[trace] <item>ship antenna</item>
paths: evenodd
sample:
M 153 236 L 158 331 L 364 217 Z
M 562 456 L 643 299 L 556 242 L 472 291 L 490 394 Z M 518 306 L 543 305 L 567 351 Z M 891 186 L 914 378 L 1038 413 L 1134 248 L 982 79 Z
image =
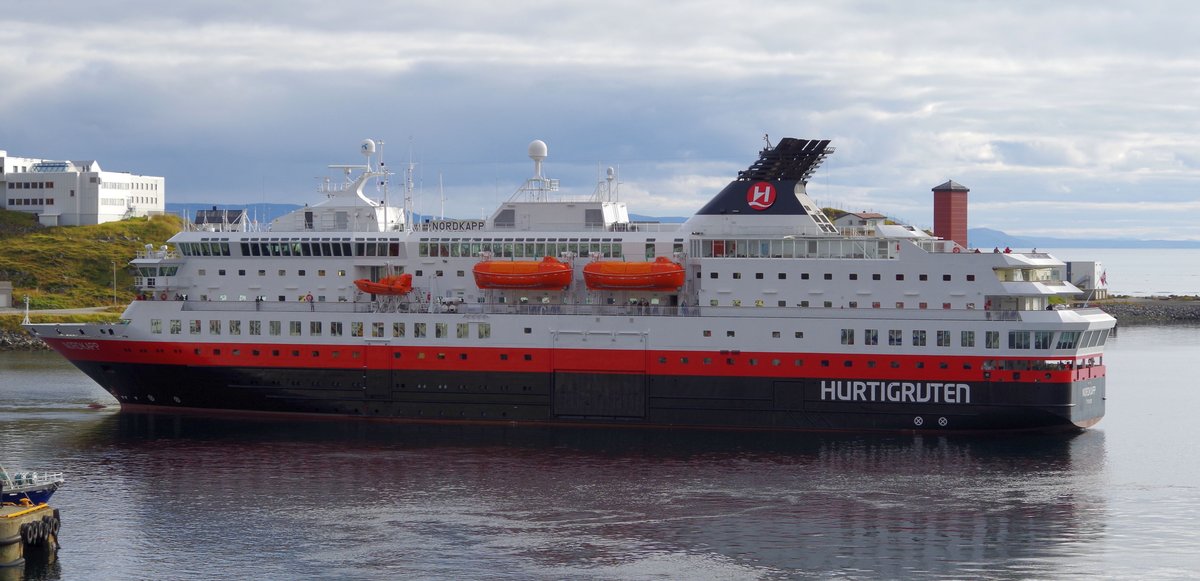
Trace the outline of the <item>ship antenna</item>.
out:
M 773 149 L 773 147 L 769 139 L 769 134 L 765 133 L 764 134 L 763 138 L 767 145 L 768 150 L 769 149 Z

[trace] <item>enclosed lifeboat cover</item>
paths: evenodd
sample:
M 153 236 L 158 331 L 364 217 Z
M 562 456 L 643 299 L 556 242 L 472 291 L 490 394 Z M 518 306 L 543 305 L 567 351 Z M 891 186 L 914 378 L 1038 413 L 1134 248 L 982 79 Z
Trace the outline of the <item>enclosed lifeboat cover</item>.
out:
M 353 282 L 361 291 L 372 294 L 383 295 L 400 295 L 409 293 L 412 289 L 412 274 L 401 274 L 381 278 L 379 281 L 372 281 L 368 279 L 358 279 Z
M 586 285 L 590 290 L 639 290 L 674 291 L 685 283 L 685 272 L 683 266 L 665 257 L 658 257 L 654 262 L 633 262 L 601 261 L 591 262 L 584 267 L 583 272 Z
M 540 261 L 514 261 L 494 260 L 477 263 L 472 270 L 477 286 L 482 289 L 516 289 L 559 290 L 569 286 L 573 277 L 573 271 L 571 266 L 547 255 Z

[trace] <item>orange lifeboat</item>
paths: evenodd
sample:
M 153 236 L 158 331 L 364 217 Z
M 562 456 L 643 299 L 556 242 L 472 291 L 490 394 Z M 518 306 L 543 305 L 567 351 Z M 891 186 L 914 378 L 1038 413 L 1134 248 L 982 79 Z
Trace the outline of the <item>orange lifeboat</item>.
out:
M 362 292 L 380 295 L 402 295 L 411 292 L 412 288 L 412 274 L 401 274 L 399 275 L 387 276 L 382 278 L 378 281 L 372 281 L 368 279 L 358 279 L 353 282 Z
M 587 287 L 592 290 L 636 290 L 673 291 L 684 285 L 685 273 L 683 266 L 665 257 L 658 257 L 654 262 L 633 262 L 597 261 L 587 264 L 583 270 L 584 279 Z
M 476 264 L 472 270 L 477 286 L 482 289 L 514 289 L 559 290 L 569 286 L 573 277 L 573 270 L 571 266 L 547 255 L 540 261 L 485 261 Z

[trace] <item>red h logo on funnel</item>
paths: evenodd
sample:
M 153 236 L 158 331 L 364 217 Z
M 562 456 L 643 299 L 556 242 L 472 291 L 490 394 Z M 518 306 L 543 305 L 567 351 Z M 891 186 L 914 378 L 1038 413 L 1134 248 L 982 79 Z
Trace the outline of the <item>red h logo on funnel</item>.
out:
M 772 206 L 776 198 L 776 189 L 771 183 L 763 181 L 754 184 L 747 190 L 747 202 L 750 207 L 758 211 L 765 210 Z

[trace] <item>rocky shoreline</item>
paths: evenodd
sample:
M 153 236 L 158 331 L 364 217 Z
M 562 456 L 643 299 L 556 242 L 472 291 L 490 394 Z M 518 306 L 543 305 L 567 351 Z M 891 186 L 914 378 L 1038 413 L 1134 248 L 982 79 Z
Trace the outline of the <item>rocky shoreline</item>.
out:
M 1200 324 L 1200 297 L 1156 297 L 1150 298 L 1111 299 L 1094 303 L 1096 307 L 1100 308 L 1117 319 L 1120 325 Z
M 34 351 L 49 350 L 49 348 L 39 339 L 22 331 L 10 331 L 0 330 L 0 351 Z
M 1118 325 L 1200 324 L 1200 298 L 1188 297 L 1161 297 L 1151 298 L 1109 299 L 1092 304 L 1118 319 Z M 48 350 L 47 346 L 40 340 L 22 331 L 0 330 L 0 351 L 35 351 Z

